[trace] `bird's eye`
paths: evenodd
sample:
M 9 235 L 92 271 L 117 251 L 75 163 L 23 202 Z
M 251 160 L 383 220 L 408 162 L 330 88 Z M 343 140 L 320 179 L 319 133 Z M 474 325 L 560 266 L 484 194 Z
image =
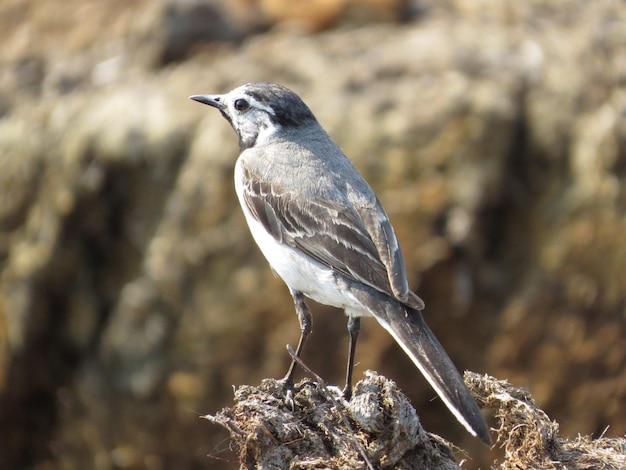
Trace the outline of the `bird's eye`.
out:
M 234 105 L 235 109 L 239 111 L 243 111 L 249 108 L 249 102 L 244 99 L 237 99 L 236 101 L 235 99 Z

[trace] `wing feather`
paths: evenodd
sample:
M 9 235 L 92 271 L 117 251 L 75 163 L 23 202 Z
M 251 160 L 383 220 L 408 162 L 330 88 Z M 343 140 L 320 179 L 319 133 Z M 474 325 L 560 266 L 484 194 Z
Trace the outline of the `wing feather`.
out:
M 419 309 L 423 308 L 423 301 L 409 290 L 402 256 L 392 227 L 380 203 L 376 199 L 375 204 L 356 204 L 348 200 L 328 200 L 320 198 L 297 200 L 292 192 L 288 192 L 252 177 L 244 168 L 243 189 L 243 199 L 250 212 L 276 240 L 299 250 L 324 265 L 356 281 L 361 282 L 399 300 L 409 306 Z

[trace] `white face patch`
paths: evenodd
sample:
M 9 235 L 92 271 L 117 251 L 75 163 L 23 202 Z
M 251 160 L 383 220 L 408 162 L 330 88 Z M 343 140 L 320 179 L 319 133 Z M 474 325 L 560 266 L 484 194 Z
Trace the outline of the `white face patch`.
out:
M 271 118 L 276 115 L 274 110 L 270 107 L 258 101 L 257 99 L 238 90 L 234 90 L 226 96 L 228 112 L 231 119 L 231 123 L 240 139 L 240 146 L 243 148 L 248 148 L 258 144 L 263 144 L 282 127 Z M 235 103 L 239 100 L 244 100 L 248 103 L 249 107 L 243 110 L 239 110 L 235 108 Z
M 249 96 L 244 99 L 247 99 L 250 104 L 251 107 L 254 108 L 264 111 L 273 116 L 275 116 L 275 112 L 272 108 L 261 103 L 254 98 Z

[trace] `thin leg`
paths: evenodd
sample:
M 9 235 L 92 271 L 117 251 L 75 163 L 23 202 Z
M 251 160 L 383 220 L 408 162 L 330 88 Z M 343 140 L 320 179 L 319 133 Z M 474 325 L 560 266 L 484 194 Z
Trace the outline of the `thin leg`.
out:
M 348 359 L 346 377 L 346 383 L 343 391 L 343 395 L 346 400 L 350 400 L 352 393 L 352 378 L 357 339 L 360 331 L 361 322 L 361 318 L 357 316 L 350 316 L 348 320 L 347 326 L 349 334 L 349 344 Z
M 301 334 L 297 348 L 295 352 L 296 356 L 299 357 L 303 349 L 305 342 L 312 330 L 312 316 L 309 308 L 305 301 L 304 295 L 301 292 L 290 290 L 291 294 L 293 298 L 301 329 Z M 283 380 L 286 385 L 292 387 L 294 382 L 293 378 L 297 362 L 293 360 Z

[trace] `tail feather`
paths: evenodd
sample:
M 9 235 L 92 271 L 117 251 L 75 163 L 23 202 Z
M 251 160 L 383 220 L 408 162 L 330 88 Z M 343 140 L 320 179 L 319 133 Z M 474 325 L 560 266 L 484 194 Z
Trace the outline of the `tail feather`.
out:
M 376 314 L 376 319 L 394 338 L 422 373 L 452 413 L 465 428 L 471 433 L 489 446 L 491 442 L 488 429 L 477 405 L 464 383 L 460 374 L 445 351 L 424 320 L 421 312 L 401 305 L 396 304 L 387 309 L 386 319 Z

